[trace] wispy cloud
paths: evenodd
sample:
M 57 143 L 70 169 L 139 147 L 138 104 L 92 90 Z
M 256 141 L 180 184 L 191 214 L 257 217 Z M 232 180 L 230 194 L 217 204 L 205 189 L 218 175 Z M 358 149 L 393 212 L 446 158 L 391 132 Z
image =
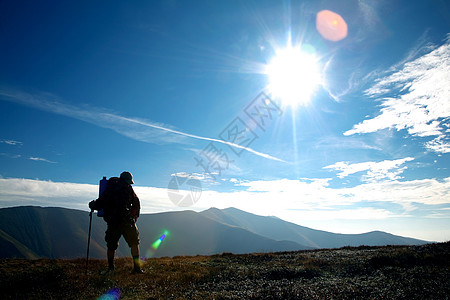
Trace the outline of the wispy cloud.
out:
M 440 153 L 450 153 L 450 140 L 444 136 L 440 136 L 430 141 L 425 144 L 427 148 L 433 151 Z
M 383 149 L 376 145 L 369 144 L 361 140 L 355 138 L 347 137 L 343 137 L 327 136 L 320 139 L 315 145 L 316 148 L 324 148 L 328 149 L 332 148 L 347 149 L 362 149 L 382 151 Z
M 184 141 L 182 135 L 170 135 L 161 130 L 151 130 L 122 118 L 121 116 L 114 114 L 103 109 L 86 105 L 82 106 L 77 106 L 66 103 L 57 96 L 47 93 L 39 93 L 31 94 L 23 91 L 5 88 L 0 88 L 0 99 L 16 103 L 37 109 L 76 119 L 93 124 L 100 127 L 111 129 L 122 135 L 126 136 L 133 139 L 145 142 L 160 144 L 165 143 L 180 143 Z M 170 129 L 168 125 L 157 123 L 151 123 L 162 128 Z
M 366 162 L 358 163 L 338 162 L 332 165 L 324 167 L 324 169 L 331 169 L 341 172 L 336 175 L 340 178 L 344 178 L 352 174 L 362 172 L 366 172 L 362 177 L 362 181 L 371 182 L 382 180 L 396 180 L 402 178 L 399 176 L 407 167 L 402 165 L 407 162 L 414 160 L 414 158 L 408 157 L 403 159 L 391 160 L 386 160 L 379 162 Z
M 166 124 L 152 122 L 143 119 L 126 117 L 97 108 L 92 107 L 82 108 L 62 102 L 59 98 L 49 94 L 34 95 L 20 91 L 0 88 L 0 99 L 9 101 L 32 107 L 38 109 L 62 115 L 80 120 L 105 128 L 112 129 L 118 133 L 133 139 L 149 143 L 185 143 L 187 138 L 215 142 L 225 144 L 229 146 L 247 151 L 261 157 L 272 160 L 283 162 L 283 160 L 241 145 L 214 138 L 205 137 L 177 130 Z
M 256 151 L 251 148 L 230 142 L 218 139 L 200 136 L 192 134 L 182 132 L 177 130 L 166 128 L 149 123 L 145 121 L 129 118 L 122 117 L 120 116 L 116 116 L 117 118 L 134 123 L 141 125 L 166 131 L 171 133 L 180 135 L 191 138 L 208 141 L 215 142 L 227 145 L 235 148 L 242 149 L 261 157 L 282 162 L 286 162 L 285 161 L 267 154 Z
M 57 162 L 51 161 L 49 160 L 44 158 L 38 157 L 29 157 L 28 159 L 35 161 L 38 161 L 50 163 L 55 163 Z
M 194 179 L 203 180 L 206 178 L 205 174 L 195 173 L 180 172 L 176 173 L 170 175 L 173 177 L 186 178 L 190 178 Z
M 438 136 L 424 146 L 433 151 L 447 153 L 450 143 L 448 128 L 450 124 L 450 34 L 444 44 L 438 47 L 424 46 L 428 53 L 395 66 L 386 75 L 377 79 L 375 84 L 364 92 L 365 94 L 380 101 L 381 109 L 378 116 L 366 120 L 353 126 L 354 127 L 343 134 L 350 135 L 361 133 L 369 133 L 384 129 L 406 130 L 413 136 L 427 137 Z M 414 53 L 423 52 L 415 50 Z
M 25 157 L 19 154 L 1 153 L 0 152 L 0 156 L 2 156 L 14 159 L 23 158 L 34 161 L 38 161 L 43 162 L 55 164 L 56 162 L 43 158 L 34 156 Z
M 0 143 L 2 143 L 14 146 L 19 146 L 23 144 L 22 142 L 13 140 L 0 140 Z
M 0 153 L 0 156 L 2 156 L 15 159 L 18 158 L 19 158 L 22 156 L 18 154 L 2 153 Z

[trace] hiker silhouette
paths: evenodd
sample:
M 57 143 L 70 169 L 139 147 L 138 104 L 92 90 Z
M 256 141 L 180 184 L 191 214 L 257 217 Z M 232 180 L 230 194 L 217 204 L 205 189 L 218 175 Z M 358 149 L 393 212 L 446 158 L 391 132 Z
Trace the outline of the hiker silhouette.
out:
M 133 258 L 133 268 L 132 273 L 143 273 L 139 256 L 139 233 L 136 222 L 140 214 L 140 202 L 131 185 L 134 184 L 132 174 L 127 171 L 120 173 L 120 177 L 111 177 L 107 182 L 106 188 L 101 194 L 98 199 L 89 202 L 89 208 L 92 210 L 103 211 L 103 217 L 107 224 L 107 229 L 105 235 L 105 239 L 107 247 L 108 271 L 114 271 L 114 258 L 120 237 L 123 236 L 125 240 L 131 249 L 131 254 Z

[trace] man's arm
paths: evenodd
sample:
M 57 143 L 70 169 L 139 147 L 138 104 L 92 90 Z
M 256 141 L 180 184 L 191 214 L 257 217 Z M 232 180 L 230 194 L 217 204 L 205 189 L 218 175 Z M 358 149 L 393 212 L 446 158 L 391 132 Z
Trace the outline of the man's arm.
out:
M 140 201 L 139 199 L 132 188 L 131 189 L 131 194 L 132 200 L 131 198 L 132 208 L 132 215 L 135 220 L 140 216 Z
M 99 198 L 90 202 L 89 203 L 89 208 L 92 210 L 100 210 L 105 208 L 106 199 L 108 199 L 109 195 L 111 192 L 107 189 L 101 194 Z

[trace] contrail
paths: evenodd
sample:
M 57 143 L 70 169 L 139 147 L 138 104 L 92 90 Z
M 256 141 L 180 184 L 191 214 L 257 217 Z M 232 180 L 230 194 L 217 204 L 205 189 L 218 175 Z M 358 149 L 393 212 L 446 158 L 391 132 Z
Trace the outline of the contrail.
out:
M 218 139 L 200 136 L 168 128 L 160 125 L 154 124 L 141 120 L 125 117 L 115 114 L 102 112 L 97 108 L 88 110 L 82 109 L 73 105 L 63 103 L 56 97 L 50 94 L 34 95 L 24 92 L 16 90 L 6 89 L 0 87 L 0 99 L 17 103 L 27 106 L 80 120 L 105 128 L 111 129 L 122 135 L 138 140 L 146 142 L 152 142 L 148 138 L 148 136 L 142 135 L 138 132 L 130 133 L 130 130 L 126 130 L 112 120 L 118 120 L 140 125 L 185 137 L 208 141 L 216 142 L 247 151 L 261 157 L 272 160 L 286 163 L 286 161 L 244 146 Z M 158 137 L 164 139 L 165 137 Z
M 233 143 L 218 139 L 205 137 L 200 136 L 179 131 L 152 124 L 138 120 L 110 114 L 104 114 L 106 115 L 123 120 L 141 125 L 161 130 L 188 137 L 203 140 L 221 143 L 237 148 L 245 150 L 254 154 L 261 157 L 269 159 L 286 163 L 286 161 L 272 156 L 268 154 L 262 153 L 252 149 L 252 148 L 247 147 Z

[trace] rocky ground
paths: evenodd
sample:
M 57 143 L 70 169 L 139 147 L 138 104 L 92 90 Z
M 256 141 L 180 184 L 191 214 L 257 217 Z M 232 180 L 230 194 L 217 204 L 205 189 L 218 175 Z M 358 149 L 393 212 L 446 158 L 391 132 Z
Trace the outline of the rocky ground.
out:
M 131 259 L 117 259 L 116 270 L 110 274 L 103 274 L 107 261 L 99 260 L 89 261 L 89 272 L 85 275 L 85 260 L 38 260 L 6 259 L 0 260 L 0 287 L 2 299 L 229 299 L 233 298 L 292 299 L 450 299 L 450 242 L 418 246 L 352 247 L 307 251 L 236 255 L 225 253 L 220 255 L 147 259 L 142 266 L 146 273 L 141 275 L 130 274 L 131 266 Z

